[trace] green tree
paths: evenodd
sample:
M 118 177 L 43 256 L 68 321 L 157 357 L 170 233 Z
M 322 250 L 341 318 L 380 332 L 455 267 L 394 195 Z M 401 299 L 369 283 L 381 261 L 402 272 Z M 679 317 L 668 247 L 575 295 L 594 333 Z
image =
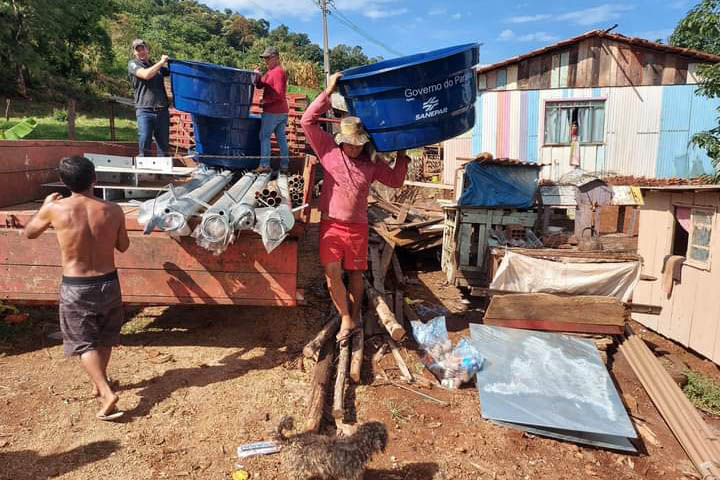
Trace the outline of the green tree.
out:
M 382 57 L 368 57 L 360 46 L 351 47 L 344 44 L 339 44 L 329 50 L 329 58 L 332 71 L 341 71 L 350 68 L 376 62 L 382 60 Z
M 38 83 L 65 90 L 80 90 L 88 82 L 94 80 L 94 75 L 111 57 L 110 40 L 102 23 L 103 18 L 113 11 L 112 0 L 64 0 L 60 2 L 51 0 L 2 0 L 0 4 L 0 59 L 5 67 L 1 75 L 3 85 L 15 85 L 15 90 L 23 96 L 36 78 Z
M 679 22 L 670 38 L 670 44 L 704 51 L 713 54 L 720 55 L 720 0 L 703 0 L 688 12 L 687 16 Z M 691 141 L 701 148 L 705 149 L 715 168 L 714 181 L 720 184 L 720 109 L 718 110 L 718 126 L 708 131 L 695 134 Z M 709 98 L 720 98 L 720 63 L 702 65 L 698 67 L 698 73 L 701 79 L 698 89 L 699 93 Z

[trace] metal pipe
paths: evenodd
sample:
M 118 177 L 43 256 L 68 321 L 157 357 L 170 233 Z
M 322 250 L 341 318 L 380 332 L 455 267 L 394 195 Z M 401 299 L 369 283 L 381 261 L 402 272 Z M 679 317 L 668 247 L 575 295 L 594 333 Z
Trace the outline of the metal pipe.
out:
M 258 213 L 255 229 L 261 235 L 268 254 L 282 242 L 293 227 L 295 222 L 294 215 L 291 208 L 286 175 L 280 174 L 277 180 L 278 189 L 280 190 L 280 197 L 272 199 L 276 202 L 277 208 L 271 209 L 267 209 Z
M 217 174 L 211 178 L 202 185 L 194 190 L 170 203 L 164 209 L 160 224 L 158 226 L 163 230 L 171 232 L 175 235 L 182 236 L 190 234 L 190 230 L 187 224 L 187 220 L 216 196 L 229 183 L 232 178 L 232 171 L 226 170 Z
M 145 226 L 144 233 L 149 234 L 160 221 L 163 213 L 168 204 L 178 196 L 183 196 L 194 190 L 202 185 L 217 173 L 213 170 L 202 167 L 194 171 L 190 180 L 186 183 L 173 188 L 169 191 L 165 192 L 154 198 L 141 203 L 138 209 L 138 222 Z
M 201 222 L 193 234 L 196 238 L 197 243 L 207 249 L 221 253 L 228 245 L 235 230 L 237 222 L 242 219 L 235 218 L 230 214 L 233 207 L 241 201 L 256 180 L 257 174 L 253 173 L 246 173 L 229 189 L 203 214 Z
M 255 180 L 240 201 L 231 208 L 229 213 L 230 217 L 234 219 L 235 228 L 240 230 L 252 228 L 255 223 L 255 209 L 256 201 L 259 200 L 257 193 L 265 188 L 270 178 L 270 173 L 264 173 L 256 176 Z

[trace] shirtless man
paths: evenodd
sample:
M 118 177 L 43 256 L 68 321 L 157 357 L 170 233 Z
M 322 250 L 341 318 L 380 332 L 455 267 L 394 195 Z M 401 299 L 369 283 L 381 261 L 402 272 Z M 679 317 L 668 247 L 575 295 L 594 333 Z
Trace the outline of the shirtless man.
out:
M 80 362 L 92 381 L 101 406 L 96 416 L 102 420 L 115 420 L 124 414 L 115 407 L 119 397 L 112 390 L 107 378 L 107 366 L 110 359 L 112 346 L 118 343 L 120 329 L 124 321 L 121 293 L 114 261 L 114 248 L 123 253 L 129 246 L 129 238 L 126 231 L 124 213 L 119 206 L 94 197 L 95 169 L 91 161 L 81 156 L 73 156 L 59 161 L 59 176 L 72 193 L 65 199 L 57 192 L 47 196 L 41 208 L 25 227 L 24 232 L 28 239 L 38 238 L 50 225 L 56 230 L 61 252 L 63 272 L 59 298 L 59 314 L 65 354 L 69 356 L 79 356 Z

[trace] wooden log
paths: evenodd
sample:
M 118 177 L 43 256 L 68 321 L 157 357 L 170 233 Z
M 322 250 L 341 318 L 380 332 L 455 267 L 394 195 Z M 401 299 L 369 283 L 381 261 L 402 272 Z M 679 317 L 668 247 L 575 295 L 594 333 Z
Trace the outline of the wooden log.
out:
M 303 349 L 303 355 L 307 358 L 311 358 L 317 361 L 322 348 L 329 339 L 336 334 L 339 328 L 339 316 L 335 313 L 325 324 L 318 333 Z
M 397 344 L 392 338 L 388 338 L 387 341 L 397 365 L 400 371 L 402 376 L 407 382 L 412 383 L 414 379 L 400 353 L 399 348 Z
M 350 359 L 350 347 L 349 343 L 346 343 L 338 347 L 340 351 L 338 359 L 334 392 L 332 414 L 335 419 L 340 419 L 344 418 L 345 411 L 344 407 L 345 399 L 345 387 L 348 371 Z
M 333 362 L 334 354 L 334 349 L 332 344 L 326 344 L 322 350 L 320 357 L 313 371 L 312 387 L 307 412 L 307 418 L 305 428 L 307 431 L 318 432 L 320 426 L 322 421 L 325 403 L 327 386 L 330 378 L 331 366 Z
M 397 321 L 382 295 L 365 280 L 365 285 L 369 300 L 377 312 L 379 320 L 388 332 L 393 340 L 400 341 L 406 334 L 405 329 Z
M 376 335 L 383 334 L 385 331 L 383 327 L 381 327 L 376 317 L 377 317 L 376 311 L 374 309 L 371 311 L 366 313 L 370 318 L 365 318 L 364 327 L 364 338 L 368 339 Z
M 360 319 L 360 325 L 361 330 L 352 337 L 352 339 L 350 369 L 350 377 L 353 382 L 359 383 L 361 378 L 361 372 L 363 360 L 364 346 L 364 329 L 362 311 L 359 315 Z
M 620 300 L 613 297 L 597 296 L 561 296 L 544 293 L 524 293 L 511 295 L 493 296 L 485 315 L 485 319 L 502 320 L 523 320 L 564 322 L 584 324 L 624 326 L 625 322 L 629 317 L 630 310 Z

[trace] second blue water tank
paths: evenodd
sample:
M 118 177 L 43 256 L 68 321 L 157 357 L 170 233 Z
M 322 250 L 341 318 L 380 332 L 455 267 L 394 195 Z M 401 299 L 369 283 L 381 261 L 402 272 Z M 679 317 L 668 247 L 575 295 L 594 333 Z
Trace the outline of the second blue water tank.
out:
M 340 92 L 344 97 L 351 115 L 359 116 L 379 152 L 413 148 L 443 141 L 458 135 L 472 128 L 475 120 L 474 106 L 477 90 L 477 82 L 474 67 L 479 61 L 479 44 L 472 43 L 389 60 L 345 70 L 338 84 Z
M 170 60 L 169 67 L 175 108 L 189 113 L 218 118 L 227 118 L 248 117 L 254 93 L 254 84 L 258 74 L 252 71 L 239 69 L 216 64 L 181 60 Z

